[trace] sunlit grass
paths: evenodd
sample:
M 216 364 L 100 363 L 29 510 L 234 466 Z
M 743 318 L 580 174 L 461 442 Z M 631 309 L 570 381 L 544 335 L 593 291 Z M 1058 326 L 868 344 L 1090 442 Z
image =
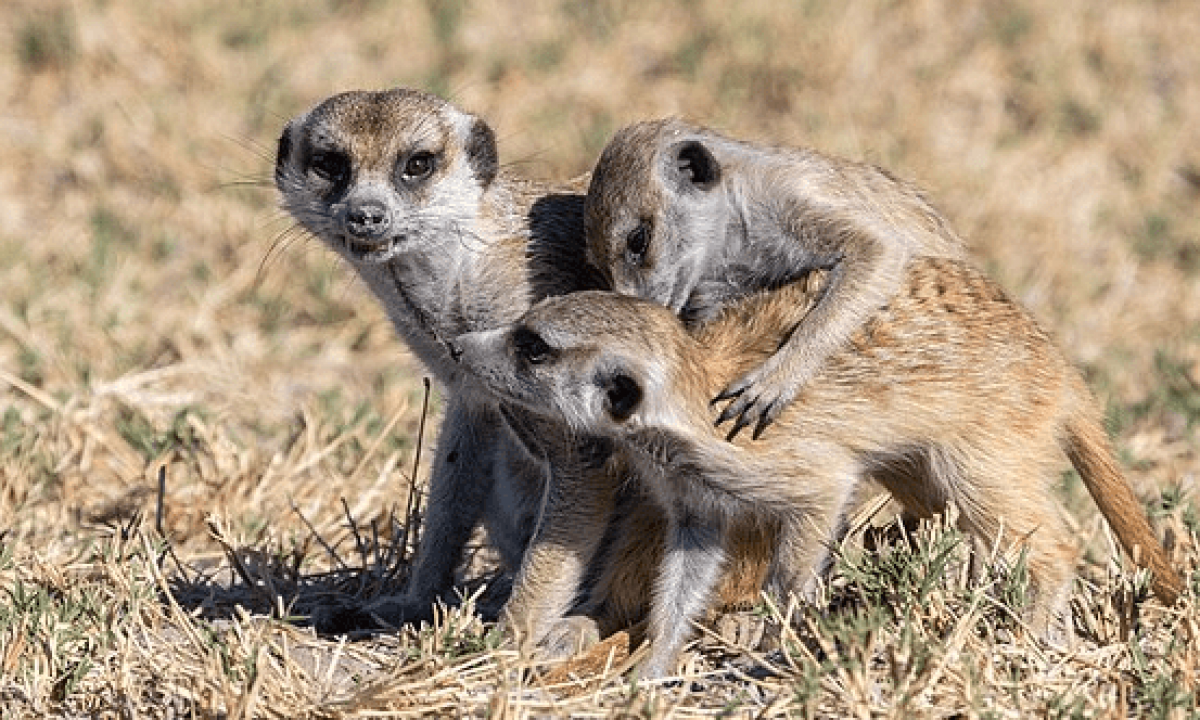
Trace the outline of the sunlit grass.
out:
M 352 273 L 282 216 L 270 184 L 274 144 L 285 120 L 333 91 L 409 84 L 438 92 L 489 119 L 500 139 L 502 160 L 526 175 L 565 178 L 587 170 L 613 130 L 634 119 L 680 113 L 744 137 L 802 144 L 880 164 L 922 185 L 969 241 L 977 260 L 1053 330 L 1107 407 L 1126 470 L 1182 568 L 1195 568 L 1200 430 L 1200 44 L 1200 17 L 1189 0 L 1148 3 L 750 2 L 512 2 L 165 4 L 18 1 L 6 4 L 0 46 L 0 359 L 0 716 L 357 717 L 433 713 L 487 716 L 923 716 L 1187 716 L 1197 704 L 1197 578 L 1186 605 L 1168 612 L 1150 601 L 1077 480 L 1060 494 L 1086 551 L 1072 602 L 1080 646 L 1066 654 L 1032 643 L 1017 622 L 1023 587 L 1020 558 L 971 557 L 966 541 L 937 522 L 906 532 L 882 519 L 852 537 L 818 608 L 764 605 L 734 619 L 755 632 L 730 635 L 718 620 L 685 659 L 686 682 L 630 685 L 620 637 L 586 658 L 547 667 L 519 657 L 473 609 L 494 614 L 494 561 L 482 543 L 463 569 L 464 606 L 448 608 L 434 627 L 344 642 L 315 637 L 302 621 L 312 606 L 342 595 L 366 597 L 401 586 L 414 543 L 409 490 L 425 481 L 427 461 L 413 467 L 418 443 L 430 444 L 441 401 L 434 391 L 427 437 L 417 439 L 425 395 L 421 371 Z

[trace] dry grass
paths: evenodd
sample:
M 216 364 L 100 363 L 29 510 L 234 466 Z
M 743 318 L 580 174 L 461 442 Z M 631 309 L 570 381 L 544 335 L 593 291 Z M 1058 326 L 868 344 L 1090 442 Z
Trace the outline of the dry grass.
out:
M 371 592 L 401 581 L 410 538 L 403 531 L 424 393 L 418 369 L 350 273 L 280 216 L 268 181 L 275 137 L 286 118 L 335 90 L 403 84 L 435 90 L 488 117 L 499 132 L 503 157 L 530 175 L 564 177 L 586 170 L 613 129 L 635 118 L 682 112 L 738 135 L 804 143 L 880 163 L 923 184 L 971 242 L 978 258 L 1056 332 L 1108 405 L 1130 477 L 1175 540 L 1178 562 L 1195 570 L 1200 370 L 1200 15 L 1193 0 L 1146 2 L 784 2 L 570 2 L 287 3 L 276 0 L 219 8 L 193 0 L 166 3 L 13 0 L 0 17 L 0 553 L 0 716 L 10 717 L 377 717 L 382 715 L 625 716 L 1195 716 L 1200 668 L 1196 581 L 1185 606 L 1171 612 L 1147 603 L 1076 481 L 1062 495 L 1089 550 L 1074 600 L 1082 647 L 1066 655 L 1023 641 L 1007 608 L 1020 600 L 1008 575 L 968 583 L 956 535 L 933 528 L 864 556 L 852 542 L 824 611 L 780 628 L 780 613 L 761 608 L 747 649 L 729 631 L 701 642 L 684 684 L 633 687 L 602 659 L 540 669 L 508 651 L 471 612 L 450 611 L 436 628 L 348 642 L 325 641 L 286 619 L 335 592 Z M 465 572 L 477 590 L 490 560 L 482 552 Z

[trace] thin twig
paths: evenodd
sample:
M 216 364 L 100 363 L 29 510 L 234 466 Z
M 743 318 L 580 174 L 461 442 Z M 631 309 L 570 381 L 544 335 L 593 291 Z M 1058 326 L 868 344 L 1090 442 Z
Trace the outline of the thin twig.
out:
M 294 500 L 289 496 L 288 501 L 290 506 L 293 511 L 301 520 L 309 530 L 311 534 L 343 570 L 349 569 L 349 567 L 340 557 L 333 547 L 329 545 L 310 522 L 299 509 Z
M 159 536 L 165 538 L 163 523 L 165 500 L 166 476 L 166 464 L 158 466 L 156 512 L 155 530 Z
M 431 379 L 427 376 L 423 378 L 424 391 L 421 414 L 420 415 L 412 470 L 409 479 L 409 493 L 406 501 L 405 526 L 403 537 L 401 544 L 402 560 L 407 560 L 407 551 L 411 539 L 412 547 L 416 547 L 419 537 L 419 532 L 416 523 L 421 511 L 420 504 L 420 495 L 417 489 L 417 476 L 420 462 L 431 387 Z

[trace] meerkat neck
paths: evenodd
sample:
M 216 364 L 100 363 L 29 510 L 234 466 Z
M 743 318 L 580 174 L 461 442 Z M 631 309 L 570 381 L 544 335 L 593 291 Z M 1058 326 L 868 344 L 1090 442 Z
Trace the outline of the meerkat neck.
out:
M 391 262 L 388 268 L 393 291 L 416 320 L 421 329 L 443 339 L 474 329 L 491 321 L 486 305 L 476 300 L 481 290 L 480 281 L 490 272 L 489 266 L 496 263 L 496 253 L 508 251 L 507 245 L 527 239 L 528 233 L 519 199 L 513 191 L 513 179 L 502 174 L 479 197 L 477 210 L 461 213 L 451 232 L 445 233 L 439 242 Z M 428 278 L 440 278 L 438 283 L 428 282 Z
M 726 203 L 730 211 L 728 221 L 723 229 L 724 235 L 721 245 L 722 250 L 725 254 L 733 256 L 743 256 L 747 251 L 746 245 L 749 241 L 749 225 L 747 219 L 751 210 L 746 206 L 747 200 L 742 185 L 735 176 L 724 189 Z
M 515 212 L 503 210 L 509 191 L 498 178 L 479 198 L 477 210 L 460 212 L 450 231 L 444 232 L 432 242 L 404 253 L 385 263 L 360 268 L 361 275 L 384 304 L 395 327 L 425 364 L 436 372 L 455 368 L 446 350 L 446 342 L 462 333 L 513 320 L 528 302 L 503 302 L 503 298 L 481 296 L 487 292 L 511 294 L 525 291 L 517 278 L 487 278 L 489 266 L 504 267 L 515 264 L 493 261 L 497 252 L 518 253 L 524 235 Z M 510 317 L 496 317 L 502 308 L 511 308 Z
M 545 193 L 547 189 L 539 184 L 514 174 L 502 168 L 491 184 L 483 193 L 481 199 L 481 212 L 477 215 L 481 221 L 495 224 L 495 229 L 509 235 L 527 236 L 531 198 Z

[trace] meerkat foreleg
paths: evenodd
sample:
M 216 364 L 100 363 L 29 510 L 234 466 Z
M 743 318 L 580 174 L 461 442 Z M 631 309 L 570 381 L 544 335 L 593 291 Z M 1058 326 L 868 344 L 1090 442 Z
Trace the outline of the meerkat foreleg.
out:
M 834 491 L 821 498 L 814 498 L 798 506 L 781 518 L 775 553 L 768 575 L 768 584 L 773 593 L 784 600 L 790 595 L 803 602 L 811 604 L 818 600 L 821 582 L 827 580 L 836 562 L 833 550 L 847 531 L 847 517 L 858 482 L 848 481 L 842 484 L 830 483 L 830 489 Z
M 558 623 L 565 618 L 573 605 L 589 564 L 598 551 L 606 520 L 613 514 L 617 488 L 605 471 L 602 461 L 594 456 L 587 441 L 576 439 L 566 447 L 549 449 L 557 458 L 547 485 L 538 524 L 525 555 L 510 598 L 503 611 L 503 623 L 525 650 L 547 657 L 560 657 L 574 652 L 576 644 Z
M 826 276 L 826 288 L 819 301 L 810 310 L 806 303 L 797 307 L 799 317 L 793 330 L 775 353 L 763 364 L 731 384 L 713 399 L 714 403 L 730 400 L 715 421 L 718 426 L 730 420 L 736 421 L 727 436 L 731 439 L 746 426 L 754 425 L 753 436 L 756 440 L 763 431 L 814 377 L 828 358 L 847 344 L 851 335 L 866 323 L 870 315 L 897 293 L 902 280 L 907 253 L 898 243 L 890 243 L 860 228 L 834 228 L 841 251 Z
M 373 612 L 384 613 L 383 619 L 396 625 L 432 618 L 432 603 L 443 588 L 450 587 L 462 551 L 483 514 L 494 480 L 490 459 L 495 453 L 496 434 L 472 431 L 490 422 L 498 423 L 500 419 L 486 409 L 456 394 L 449 398 L 434 457 L 427 509 L 414 567 L 403 594 L 392 606 L 384 605 Z M 510 563 L 520 552 L 501 552 Z
M 391 628 L 434 621 L 434 604 L 443 590 L 451 586 L 458 561 L 473 529 L 484 515 L 485 505 L 495 482 L 491 459 L 496 451 L 497 435 L 468 431 L 485 409 L 458 394 L 449 398 L 435 453 L 426 513 L 416 558 L 405 587 L 400 593 L 381 596 L 365 604 L 346 604 L 320 608 L 314 612 L 311 622 L 320 633 L 336 633 L 365 628 Z M 515 567 L 524 544 L 518 540 L 519 548 L 500 549 L 510 568 Z

